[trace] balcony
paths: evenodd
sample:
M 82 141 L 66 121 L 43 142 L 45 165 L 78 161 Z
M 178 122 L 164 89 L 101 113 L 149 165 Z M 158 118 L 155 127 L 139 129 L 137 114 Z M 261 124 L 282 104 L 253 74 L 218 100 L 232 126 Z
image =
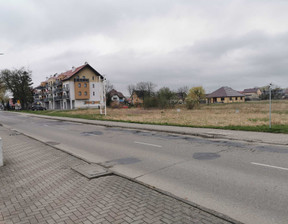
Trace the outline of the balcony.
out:
M 62 100 L 62 97 L 60 96 L 56 96 L 55 98 L 54 96 L 54 101 L 58 101 Z
M 58 80 L 56 80 L 53 84 L 53 86 L 61 86 L 62 85 L 62 81 Z
M 68 95 L 64 95 L 63 94 L 62 99 L 70 99 L 70 96 Z
M 86 79 L 82 78 L 74 78 L 74 82 L 89 82 L 89 79 L 88 79 L 84 78 Z
M 68 87 L 63 87 L 63 91 L 69 92 L 70 90 L 70 88 Z

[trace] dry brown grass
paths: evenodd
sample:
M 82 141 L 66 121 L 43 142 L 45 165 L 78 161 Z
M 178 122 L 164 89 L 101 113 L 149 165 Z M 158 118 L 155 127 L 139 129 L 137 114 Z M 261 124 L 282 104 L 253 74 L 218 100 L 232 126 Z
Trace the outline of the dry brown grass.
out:
M 124 109 L 108 109 L 106 119 L 113 120 L 120 120 L 136 122 L 163 123 L 197 126 L 216 126 L 220 127 L 227 126 L 249 126 L 268 125 L 269 119 L 269 105 L 267 101 L 263 101 L 259 102 L 255 102 L 228 104 L 206 105 L 201 105 L 200 108 L 192 110 L 188 110 L 182 106 L 177 107 L 174 109 L 167 109 L 163 110 L 159 109 L 144 109 L 140 108 Z M 288 101 L 273 101 L 272 106 L 272 124 L 288 125 Z M 99 114 L 99 110 L 91 109 L 81 110 L 70 111 L 66 113 L 77 115 L 78 114 L 96 116 Z M 176 111 L 180 108 L 180 112 Z

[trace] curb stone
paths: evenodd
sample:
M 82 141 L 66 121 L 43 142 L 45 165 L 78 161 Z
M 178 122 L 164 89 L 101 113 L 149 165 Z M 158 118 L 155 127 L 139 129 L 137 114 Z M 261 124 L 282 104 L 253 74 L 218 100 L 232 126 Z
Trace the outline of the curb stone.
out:
M 244 224 L 241 222 L 233 219 L 228 216 L 218 212 L 201 206 L 197 204 L 187 200 L 184 198 L 179 197 L 173 194 L 150 185 L 138 180 L 134 178 L 131 178 L 118 172 L 107 170 L 110 171 L 109 175 L 115 175 L 125 179 L 141 185 L 144 186 L 161 194 L 172 198 L 182 202 L 186 204 L 202 211 L 206 213 L 216 217 L 232 224 Z M 32 136 L 26 134 L 16 129 L 10 127 L 6 125 L 3 125 L 3 127 L 8 129 L 12 131 L 15 131 L 29 138 L 42 143 L 50 147 L 68 154 L 92 165 L 94 164 L 102 167 L 106 168 L 100 164 L 96 163 L 92 163 L 88 160 L 80 157 L 79 156 L 72 153 L 70 153 L 54 145 L 51 145 Z M 95 179 L 93 178 L 88 178 L 88 177 L 84 175 L 86 178 L 91 179 Z

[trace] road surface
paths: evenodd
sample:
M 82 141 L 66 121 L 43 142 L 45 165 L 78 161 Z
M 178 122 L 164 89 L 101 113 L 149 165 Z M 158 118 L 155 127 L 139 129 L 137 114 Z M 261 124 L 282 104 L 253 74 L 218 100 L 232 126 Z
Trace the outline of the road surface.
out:
M 33 137 L 84 158 L 92 162 L 99 163 L 112 170 L 145 183 L 161 189 L 205 207 L 224 214 L 245 223 L 278 224 L 288 224 L 288 148 L 283 146 L 223 140 L 214 140 L 182 135 L 175 135 L 164 133 L 106 127 L 38 118 L 23 114 L 4 112 L 0 112 L 0 123 L 8 126 Z

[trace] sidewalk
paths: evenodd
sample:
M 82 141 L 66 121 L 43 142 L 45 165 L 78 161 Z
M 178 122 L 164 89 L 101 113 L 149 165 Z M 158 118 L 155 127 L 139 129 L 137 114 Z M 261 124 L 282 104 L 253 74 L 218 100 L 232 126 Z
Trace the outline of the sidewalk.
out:
M 151 189 L 147 187 L 124 178 L 115 175 L 105 176 L 90 180 L 71 169 L 71 167 L 87 163 L 61 151 L 13 131 L 0 126 L 0 135 L 3 139 L 4 159 L 4 166 L 0 168 L 0 224 L 25 223 L 41 223 L 45 224 L 60 223 L 81 223 L 85 224 L 98 223 L 111 223 L 115 224 L 120 223 L 180 223 L 220 224 L 235 223 L 228 218 L 214 212 L 208 212 Z
M 271 144 L 284 145 L 288 145 L 288 134 L 279 134 L 258 132 L 240 131 L 213 129 L 201 128 L 179 127 L 175 126 L 155 125 L 142 124 L 119 122 L 108 121 L 90 120 L 74 118 L 59 117 L 40 115 L 29 114 L 25 114 L 25 115 L 29 116 L 40 117 L 48 119 L 67 121 L 88 124 L 100 125 L 110 127 L 115 127 L 136 129 L 165 132 L 169 133 L 190 135 L 208 138 L 226 139 L 231 140 L 243 141 L 264 143 Z M 23 115 L 24 113 L 20 113 Z

